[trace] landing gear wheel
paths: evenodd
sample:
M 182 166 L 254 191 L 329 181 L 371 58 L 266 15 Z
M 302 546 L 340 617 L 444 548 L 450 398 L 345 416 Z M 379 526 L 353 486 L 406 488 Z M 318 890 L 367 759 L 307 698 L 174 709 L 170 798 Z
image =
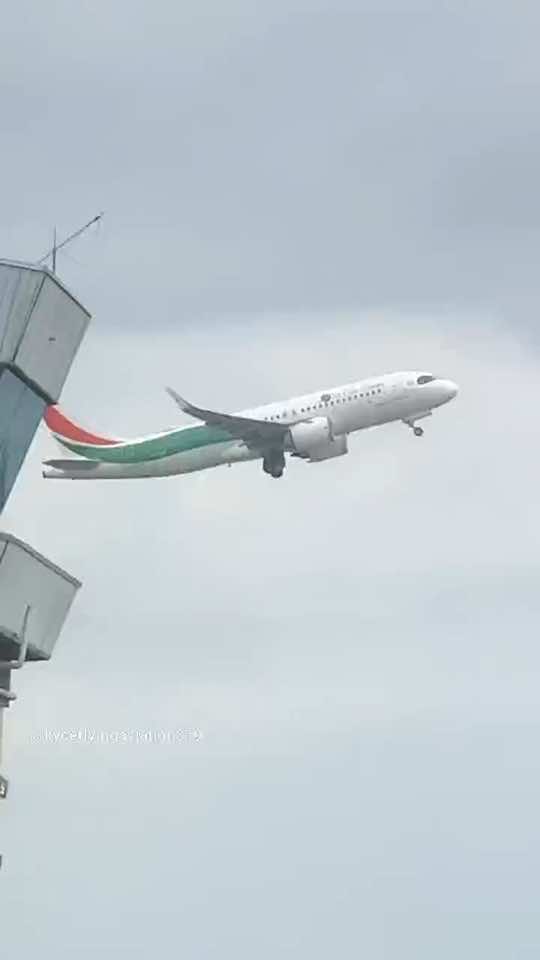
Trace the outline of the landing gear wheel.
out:
M 415 426 L 413 429 L 414 434 L 416 437 L 420 437 L 424 436 L 424 431 L 422 427 Z

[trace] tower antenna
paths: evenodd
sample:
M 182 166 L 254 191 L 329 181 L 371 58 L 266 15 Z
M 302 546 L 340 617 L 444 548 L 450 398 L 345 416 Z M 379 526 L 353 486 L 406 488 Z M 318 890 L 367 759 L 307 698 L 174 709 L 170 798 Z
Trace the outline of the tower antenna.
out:
M 71 234 L 60 243 L 57 242 L 57 230 L 55 225 L 53 233 L 53 246 L 45 255 L 36 262 L 39 265 L 46 263 L 50 258 L 52 263 L 52 272 L 56 274 L 56 268 L 57 252 L 69 244 L 88 230 L 92 226 L 102 220 L 105 212 L 101 212 Z

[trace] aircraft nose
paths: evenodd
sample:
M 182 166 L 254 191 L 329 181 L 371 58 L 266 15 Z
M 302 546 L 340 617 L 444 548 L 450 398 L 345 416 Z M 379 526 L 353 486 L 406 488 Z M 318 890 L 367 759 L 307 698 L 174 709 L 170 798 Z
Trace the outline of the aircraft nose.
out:
M 454 382 L 450 380 L 443 380 L 443 386 L 445 397 L 448 401 L 454 399 L 457 395 L 459 390 L 458 385 Z

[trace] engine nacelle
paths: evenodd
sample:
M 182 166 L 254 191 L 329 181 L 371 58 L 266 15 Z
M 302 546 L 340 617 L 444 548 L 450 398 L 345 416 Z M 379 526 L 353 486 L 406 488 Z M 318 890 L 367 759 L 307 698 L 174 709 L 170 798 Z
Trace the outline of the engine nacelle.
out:
M 308 421 L 300 422 L 291 426 L 289 433 L 291 445 L 294 452 L 303 457 L 310 457 L 312 450 L 329 442 L 332 438 L 332 430 L 331 425 L 328 419 L 323 417 L 318 417 Z
M 348 453 L 348 444 L 346 435 L 341 435 L 331 440 L 310 451 L 309 462 L 317 462 L 344 455 Z

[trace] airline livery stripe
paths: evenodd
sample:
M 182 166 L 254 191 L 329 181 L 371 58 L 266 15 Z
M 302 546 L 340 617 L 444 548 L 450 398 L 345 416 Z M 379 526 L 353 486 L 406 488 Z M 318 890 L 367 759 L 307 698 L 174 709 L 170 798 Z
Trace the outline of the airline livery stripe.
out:
M 74 453 L 92 460 L 109 463 L 142 463 L 196 450 L 204 447 L 221 443 L 231 442 L 231 436 L 220 428 L 204 426 L 194 426 L 140 441 L 104 446 L 91 445 L 72 441 L 59 436 L 62 444 Z
M 122 441 L 105 438 L 85 430 L 64 416 L 56 406 L 50 406 L 46 409 L 44 417 L 46 424 L 53 433 L 57 435 L 60 440 L 65 439 L 81 443 L 93 444 L 100 446 L 112 446 Z

